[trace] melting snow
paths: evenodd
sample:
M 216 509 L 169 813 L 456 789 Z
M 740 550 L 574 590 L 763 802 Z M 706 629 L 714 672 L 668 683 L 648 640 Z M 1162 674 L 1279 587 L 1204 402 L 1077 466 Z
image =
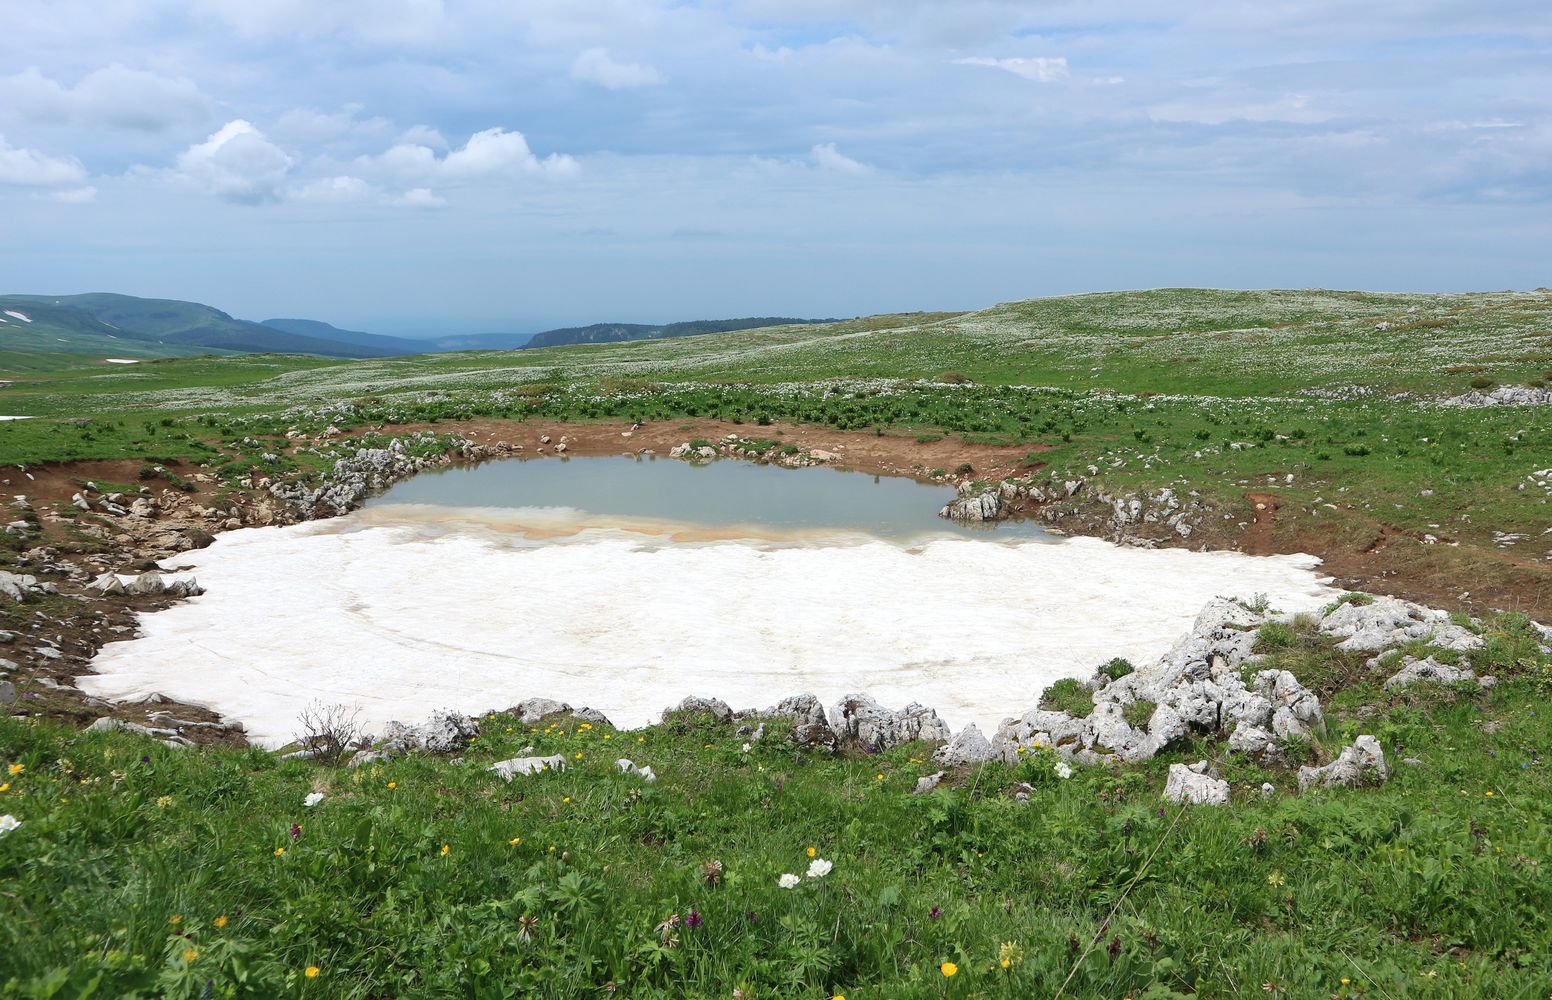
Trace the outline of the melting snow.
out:
M 933 707 L 955 728 L 974 721 L 986 731 L 1034 706 L 1044 687 L 1120 654 L 1141 665 L 1166 651 L 1213 596 L 1266 594 L 1283 611 L 1310 611 L 1333 597 L 1312 556 L 1249 557 L 1238 553 L 1127 549 L 1094 539 L 1017 543 L 945 538 L 909 545 L 857 538 L 775 543 L 744 539 L 683 544 L 614 524 L 584 525 L 564 540 L 539 540 L 471 511 L 447 511 L 435 525 L 380 507 L 325 522 L 228 532 L 211 547 L 178 556 L 209 591 L 199 598 L 141 618 L 143 638 L 107 644 L 78 684 L 92 695 L 122 700 L 158 691 L 244 721 L 253 740 L 274 747 L 292 739 L 300 711 L 313 699 L 361 707 L 363 724 L 378 731 L 390 720 L 418 721 L 440 706 L 473 713 L 540 695 L 598 708 L 620 726 L 642 726 L 689 693 L 718 697 L 737 707 L 766 707 L 788 694 L 811 690 L 828 705 L 849 691 L 867 692 L 894 708 L 916 700 Z
M 31 323 L 32 321 L 27 315 L 21 312 L 13 310 L 4 310 L 5 315 L 18 319 L 24 322 Z

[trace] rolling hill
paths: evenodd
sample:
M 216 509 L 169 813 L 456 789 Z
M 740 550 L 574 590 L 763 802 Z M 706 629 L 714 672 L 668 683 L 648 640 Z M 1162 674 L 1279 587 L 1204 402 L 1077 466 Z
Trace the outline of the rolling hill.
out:
M 581 327 L 563 328 L 535 334 L 528 342 L 527 347 L 548 347 L 572 344 L 607 343 L 651 339 L 661 339 L 729 332 L 768 327 L 816 324 L 837 322 L 833 319 L 811 320 L 781 317 L 750 317 L 738 319 L 686 321 L 660 325 L 652 325 L 617 323 L 600 323 Z

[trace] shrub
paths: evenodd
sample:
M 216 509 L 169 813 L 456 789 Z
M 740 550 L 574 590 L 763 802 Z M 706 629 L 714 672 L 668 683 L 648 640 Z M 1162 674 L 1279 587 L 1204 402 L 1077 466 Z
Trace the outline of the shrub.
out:
M 299 731 L 294 739 L 302 748 L 312 752 L 311 759 L 329 766 L 338 766 L 345 752 L 355 746 L 362 736 L 359 721 L 360 709 L 338 704 L 328 705 L 315 701 L 302 711 L 298 721 Z
M 935 378 L 938 383 L 958 385 L 969 384 L 973 381 L 969 377 L 959 372 L 950 370 L 942 372 Z
M 1117 680 L 1133 672 L 1136 668 L 1127 659 L 1118 657 L 1103 664 L 1097 672 L 1111 680 Z
M 975 471 L 971 463 L 965 462 L 967 463 L 962 463 L 954 469 L 958 475 L 967 475 L 971 474 Z
M 1493 379 L 1483 376 L 1479 376 L 1470 380 L 1470 386 L 1475 389 L 1484 390 L 1492 388 L 1495 384 Z
M 1294 631 L 1290 625 L 1280 622 L 1268 622 L 1259 629 L 1254 647 L 1257 652 L 1263 652 L 1291 647 L 1294 642 Z
M 1042 694 L 1039 704 L 1042 709 L 1050 711 L 1062 711 L 1076 718 L 1086 718 L 1094 709 L 1092 691 L 1081 682 L 1072 678 L 1064 678 L 1050 685 Z

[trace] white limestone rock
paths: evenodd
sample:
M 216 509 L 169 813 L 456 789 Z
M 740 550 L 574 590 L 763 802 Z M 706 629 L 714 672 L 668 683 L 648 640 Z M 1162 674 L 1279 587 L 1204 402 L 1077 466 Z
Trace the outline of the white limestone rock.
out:
M 1195 771 L 1182 764 L 1174 764 L 1170 766 L 1163 796 L 1168 801 L 1185 804 L 1220 805 L 1228 804 L 1230 788 L 1228 782 Z
M 1389 777 L 1382 749 L 1373 735 L 1359 735 L 1351 746 L 1344 748 L 1335 760 L 1321 767 L 1304 766 L 1299 769 L 1298 782 L 1301 793 L 1311 787 L 1352 787 L 1383 782 Z
M 562 753 L 548 756 L 537 756 L 514 758 L 493 764 L 487 769 L 505 780 L 510 781 L 519 776 L 531 776 L 547 771 L 564 771 L 568 767 L 566 759 Z

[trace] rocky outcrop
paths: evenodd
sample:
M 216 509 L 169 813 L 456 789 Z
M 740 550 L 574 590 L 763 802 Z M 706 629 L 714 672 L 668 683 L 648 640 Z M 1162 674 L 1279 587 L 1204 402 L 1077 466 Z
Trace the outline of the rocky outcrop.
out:
M 428 468 L 447 464 L 446 457 L 429 458 L 411 454 L 411 444 L 400 438 L 394 438 L 383 448 L 358 448 L 354 454 L 337 460 L 321 485 L 311 486 L 301 483 L 283 481 L 268 484 L 269 493 L 281 501 L 301 520 L 346 513 L 356 507 L 371 494 L 385 489 L 395 482 Z M 473 446 L 466 439 L 454 438 L 450 443 L 467 451 Z M 427 441 L 435 440 L 435 435 L 423 434 L 420 439 Z
M 1417 684 L 1435 684 L 1450 685 L 1463 682 L 1477 682 L 1490 687 L 1495 679 L 1491 677 L 1478 677 L 1474 670 L 1441 663 L 1432 657 L 1421 659 L 1406 657 L 1400 670 L 1385 681 L 1384 686 L 1385 690 L 1394 690 Z
M 398 722 L 390 722 L 383 732 L 382 740 L 383 746 L 405 754 L 411 750 L 437 754 L 449 754 L 462 751 L 479 732 L 479 725 L 476 719 L 453 712 L 437 711 L 427 722 L 414 726 L 407 726 Z
M 1157 662 L 1106 684 L 1094 679 L 1094 710 L 1085 718 L 1039 709 L 1003 723 L 992 743 L 1002 758 L 1012 762 L 1020 746 L 1049 745 L 1067 756 L 1090 762 L 1109 760 L 1137 761 L 1151 758 L 1193 731 L 1205 733 L 1229 732 L 1247 752 L 1262 752 L 1277 739 L 1307 735 L 1325 725 L 1318 699 L 1286 671 L 1259 671 L 1247 685 L 1243 668 L 1252 661 L 1258 629 L 1270 621 L 1287 619 L 1218 598 L 1202 609 L 1191 631 Z M 1127 707 L 1150 702 L 1154 707 L 1140 727 L 1126 721 Z
M 730 706 L 719 699 L 690 696 L 682 700 L 678 706 L 664 710 L 663 717 L 665 721 L 671 716 L 710 716 L 715 722 L 724 723 L 732 721 L 734 713 Z
M 1319 627 L 1322 633 L 1343 638 L 1336 648 L 1346 652 L 1378 652 L 1416 641 L 1425 641 L 1433 646 L 1464 652 L 1478 650 L 1484 646 L 1483 639 L 1471 630 L 1453 622 L 1447 613 L 1395 598 L 1379 597 L 1363 603 L 1355 602 L 1346 603 L 1323 617 Z
M 587 723 L 597 726 L 613 726 L 602 712 L 588 707 L 574 709 L 570 704 L 546 698 L 529 698 L 507 709 L 506 713 L 512 715 L 523 724 L 532 725 L 544 719 L 563 714 L 578 723 Z
M 967 726 L 934 753 L 934 758 L 938 763 L 950 767 L 987 762 L 999 756 L 988 739 L 984 736 L 979 728 L 973 724 Z
M 1464 394 L 1442 400 L 1439 405 L 1460 408 L 1478 408 L 1500 406 L 1531 406 L 1552 404 L 1552 389 L 1541 387 L 1519 386 L 1501 386 L 1487 390 L 1473 390 Z
M 998 519 L 1002 506 L 998 492 L 990 490 L 979 494 L 963 497 L 952 501 L 939 510 L 939 516 L 949 519 L 970 522 L 992 521 Z
M 820 700 L 809 692 L 785 698 L 775 706 L 755 714 L 756 719 L 790 719 L 792 724 L 789 736 L 790 741 L 801 746 L 811 747 L 834 748 L 837 738 L 829 723 L 825 710 Z
M 830 710 L 831 727 L 839 739 L 851 741 L 879 750 L 918 740 L 933 741 L 946 741 L 953 735 L 934 710 L 913 702 L 898 712 L 889 710 L 866 694 L 850 694 L 838 701 Z
M 33 575 L 17 574 L 0 570 L 0 602 L 21 603 L 33 597 L 57 592 L 53 584 L 41 583 Z
M 1163 797 L 1168 801 L 1184 804 L 1223 805 L 1229 802 L 1230 786 L 1227 782 L 1207 774 L 1207 762 L 1203 761 L 1189 767 L 1181 764 L 1170 765 Z
M 1298 784 L 1301 792 L 1313 787 L 1354 787 L 1366 784 L 1379 784 L 1389 777 L 1382 749 L 1373 735 L 1359 735 L 1351 746 L 1344 748 L 1335 760 L 1321 767 L 1303 766 L 1298 771 Z

